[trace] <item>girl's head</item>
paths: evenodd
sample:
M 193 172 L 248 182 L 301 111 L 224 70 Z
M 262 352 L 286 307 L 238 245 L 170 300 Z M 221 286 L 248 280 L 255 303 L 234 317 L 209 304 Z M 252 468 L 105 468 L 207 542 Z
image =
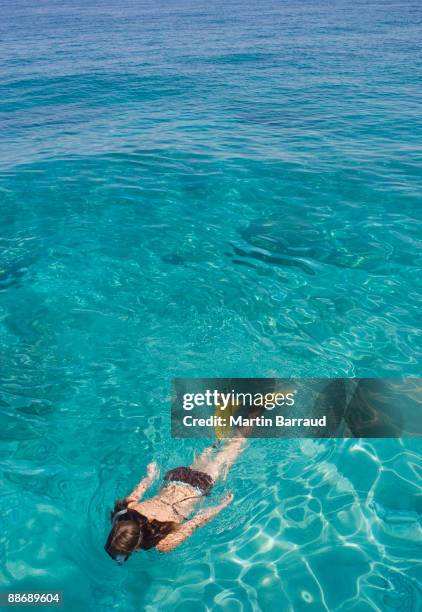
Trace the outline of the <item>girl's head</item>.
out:
M 148 519 L 137 511 L 128 508 L 126 500 L 117 500 L 114 509 L 111 514 L 112 527 L 105 546 L 106 552 L 115 560 L 120 564 L 123 564 L 133 552 L 142 549 L 147 550 L 155 546 L 170 533 L 178 528 L 177 524 L 171 521 L 159 521 L 155 519 Z
M 112 527 L 105 546 L 106 552 L 121 565 L 130 555 L 141 547 L 143 536 L 143 528 L 144 518 L 135 511 L 128 508 L 126 500 L 117 500 L 113 512 L 111 513 Z

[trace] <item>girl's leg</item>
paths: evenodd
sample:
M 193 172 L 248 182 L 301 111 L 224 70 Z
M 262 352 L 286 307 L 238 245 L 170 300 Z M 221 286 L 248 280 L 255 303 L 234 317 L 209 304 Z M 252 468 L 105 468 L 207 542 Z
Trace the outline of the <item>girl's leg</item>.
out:
M 215 480 L 216 480 L 223 475 L 223 471 L 226 473 L 239 455 L 244 449 L 246 443 L 246 439 L 242 437 L 237 437 L 223 442 L 222 447 L 218 449 L 216 453 L 212 456 L 213 447 L 207 448 L 196 460 L 191 467 L 196 470 L 202 471 L 210 475 Z

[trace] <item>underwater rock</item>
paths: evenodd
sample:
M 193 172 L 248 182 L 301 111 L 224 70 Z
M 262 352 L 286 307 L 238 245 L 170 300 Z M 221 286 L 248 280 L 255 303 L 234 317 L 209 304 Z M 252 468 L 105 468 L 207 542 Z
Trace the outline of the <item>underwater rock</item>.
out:
M 370 234 L 360 225 L 346 229 L 330 218 L 318 218 L 313 220 L 296 213 L 283 215 L 276 219 L 262 219 L 251 222 L 246 228 L 239 230 L 241 238 L 253 248 L 243 253 L 241 249 L 235 248 L 236 255 L 251 257 L 277 265 L 294 265 L 309 273 L 312 269 L 306 260 L 332 265 L 341 268 L 349 268 L 362 269 L 374 273 L 387 272 L 386 250 L 384 241 Z M 391 273 L 391 266 L 387 269 Z
M 180 255 L 176 253 L 168 253 L 170 254 L 163 255 L 161 258 L 164 263 L 166 263 L 174 265 L 185 265 L 186 263 L 184 258 Z
M 0 268 L 0 291 L 8 289 L 14 286 L 19 286 L 23 277 L 28 270 L 29 265 L 26 261 L 18 261 Z

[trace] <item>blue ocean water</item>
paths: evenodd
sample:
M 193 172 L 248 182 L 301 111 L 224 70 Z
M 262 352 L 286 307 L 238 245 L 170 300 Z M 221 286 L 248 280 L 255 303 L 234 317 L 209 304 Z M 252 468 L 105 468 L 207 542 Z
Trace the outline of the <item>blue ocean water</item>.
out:
M 420 445 L 417 440 L 252 441 L 225 484 L 216 488 L 214 502 L 228 487 L 236 495 L 232 506 L 172 555 L 138 554 L 120 569 L 103 552 L 112 500 L 134 486 L 153 457 L 166 469 L 189 462 L 205 443 L 171 440 L 169 426 L 170 383 L 173 376 L 410 376 L 420 374 L 421 257 L 420 253 L 422 8 L 418 0 L 211 1 L 195 0 L 0 0 L 0 212 L 0 339 L 1 361 L 0 438 L 0 583 L 3 589 L 63 589 L 66 610 L 184 610 L 310 610 L 421 610 L 420 559 L 421 528 Z

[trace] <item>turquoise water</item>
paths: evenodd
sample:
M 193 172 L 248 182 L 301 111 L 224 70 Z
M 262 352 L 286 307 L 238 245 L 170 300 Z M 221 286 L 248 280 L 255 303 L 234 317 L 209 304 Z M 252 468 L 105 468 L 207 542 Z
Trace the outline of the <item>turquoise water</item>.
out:
M 63 589 L 66 610 L 182 610 L 186 612 L 205 610 L 420 610 L 422 602 L 419 565 L 421 536 L 420 443 L 416 440 L 252 441 L 224 485 L 235 493 L 234 504 L 172 555 L 138 554 L 120 569 L 103 552 L 112 500 L 134 486 L 153 457 L 166 469 L 190 461 L 205 445 L 199 440 L 172 441 L 169 429 L 169 387 L 173 376 L 392 376 L 420 374 L 421 259 L 420 255 L 422 10 L 418 1 L 347 1 L 178 2 L 0 0 L 0 103 L 2 134 L 0 149 L 0 347 L 1 351 L 0 450 L 0 583 L 3 589 Z M 214 501 L 225 491 L 217 486 Z

